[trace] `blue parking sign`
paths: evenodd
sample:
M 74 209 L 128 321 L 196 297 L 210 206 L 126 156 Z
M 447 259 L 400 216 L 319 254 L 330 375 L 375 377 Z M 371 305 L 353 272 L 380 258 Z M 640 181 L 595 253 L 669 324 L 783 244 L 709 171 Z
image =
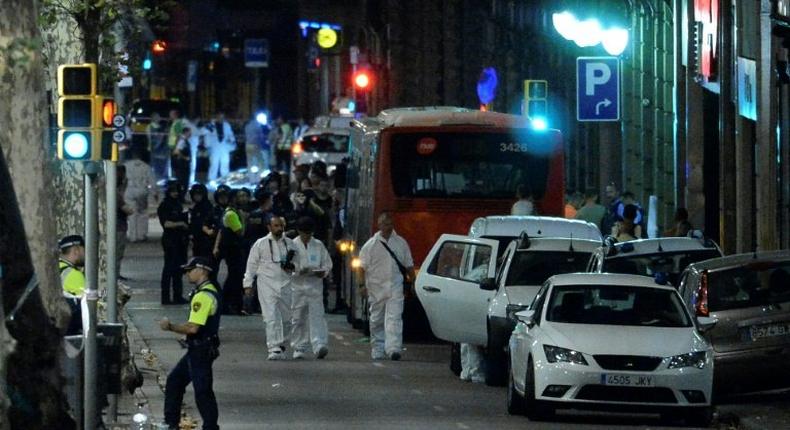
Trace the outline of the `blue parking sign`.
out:
M 619 57 L 578 57 L 577 62 L 577 121 L 618 121 L 620 117 L 620 75 L 619 70 L 620 66 Z
M 269 67 L 269 45 L 267 39 L 245 39 L 244 44 L 244 49 L 245 67 Z

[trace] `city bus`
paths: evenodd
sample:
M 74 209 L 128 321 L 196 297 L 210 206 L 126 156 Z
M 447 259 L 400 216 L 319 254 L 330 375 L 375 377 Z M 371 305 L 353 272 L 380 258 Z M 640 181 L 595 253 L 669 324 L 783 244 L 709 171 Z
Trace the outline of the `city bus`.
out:
M 564 205 L 564 158 L 562 135 L 558 130 L 533 128 L 526 117 L 454 107 L 390 108 L 376 116 L 352 122 L 343 214 L 345 238 L 339 244 L 344 257 L 341 278 L 344 299 L 349 307 L 348 321 L 360 329 L 366 321 L 365 304 L 356 287 L 354 267 L 360 247 L 377 231 L 376 220 L 383 211 L 392 214 L 396 232 L 408 241 L 417 269 L 440 234 L 446 233 L 466 234 L 473 220 L 484 216 L 509 214 L 519 185 L 523 185 L 533 196 L 537 215 L 562 216 Z M 404 333 L 430 332 L 416 297 L 407 295 L 404 316 Z

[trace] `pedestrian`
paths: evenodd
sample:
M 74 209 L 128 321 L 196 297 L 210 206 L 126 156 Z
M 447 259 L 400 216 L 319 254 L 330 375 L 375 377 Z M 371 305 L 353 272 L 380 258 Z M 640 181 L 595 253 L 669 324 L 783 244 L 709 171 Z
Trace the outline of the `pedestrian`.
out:
M 210 165 L 210 152 L 206 145 L 205 135 L 200 135 L 196 151 L 195 172 L 194 177 L 194 181 L 204 184 L 208 182 L 208 177 Z
M 191 128 L 187 127 L 183 127 L 182 132 L 178 139 L 171 155 L 171 165 L 174 176 L 181 186 L 184 191 L 189 187 L 190 177 L 191 156 L 190 141 L 192 134 Z
M 154 112 L 151 117 L 151 121 L 146 129 L 149 145 L 151 152 L 151 166 L 156 180 L 165 179 L 169 177 L 168 170 L 170 151 L 168 144 L 168 131 L 167 126 L 158 113 Z
M 274 216 L 271 220 L 269 226 L 269 234 L 255 243 L 252 248 L 247 263 L 243 283 L 246 295 L 252 295 L 253 282 L 257 276 L 257 287 L 258 295 L 265 325 L 268 354 L 267 360 L 281 360 L 286 358 L 284 353 L 286 342 L 285 333 L 290 333 L 291 283 L 293 274 L 296 269 L 294 262 L 296 247 L 292 240 L 284 236 L 285 226 L 285 219 L 279 216 Z
M 71 312 L 71 318 L 65 334 L 68 335 L 76 335 L 82 333 L 81 302 L 84 293 L 85 285 L 85 277 L 83 270 L 85 255 L 85 242 L 81 235 L 70 235 L 64 237 L 59 240 L 58 245 L 60 251 L 59 268 L 63 296 L 65 297 L 69 305 Z
M 688 235 L 689 231 L 693 230 L 693 227 L 689 220 L 689 215 L 687 209 L 682 207 L 676 209 L 673 220 L 673 227 L 665 231 L 663 235 L 665 237 L 684 237 Z
M 301 139 L 309 128 L 309 127 L 304 118 L 300 117 L 297 121 L 297 124 L 293 131 L 293 141 L 297 141 Z
M 291 150 L 293 135 L 292 129 L 290 125 L 287 121 L 284 121 L 282 116 L 278 116 L 276 120 L 276 126 L 279 130 L 277 137 L 278 139 L 275 144 L 276 149 L 277 165 L 278 170 L 287 172 L 290 171 Z
M 182 296 L 182 275 L 181 266 L 186 262 L 189 230 L 188 221 L 188 214 L 182 204 L 182 192 L 179 182 L 171 180 L 167 183 L 165 197 L 157 210 L 160 223 L 163 229 L 162 242 L 164 253 L 164 264 L 161 277 L 161 301 L 163 305 L 188 303 Z
M 577 212 L 575 218 L 595 224 L 600 229 L 602 228 L 602 224 L 606 211 L 605 207 L 597 203 L 598 197 L 598 190 L 592 188 L 586 189 L 584 204 Z
M 174 324 L 166 317 L 160 321 L 160 328 L 165 331 L 170 331 L 186 336 L 187 351 L 168 375 L 165 388 L 164 414 L 166 423 L 171 430 L 179 429 L 182 403 L 186 387 L 192 382 L 196 404 L 203 422 L 202 430 L 218 430 L 218 408 L 213 388 L 213 363 L 219 356 L 220 299 L 218 289 L 210 280 L 212 269 L 210 262 L 205 257 L 193 257 L 190 262 L 182 267 L 189 281 L 196 286 L 190 297 L 190 309 L 188 321 L 182 324 Z
M 610 232 L 616 223 L 622 219 L 618 213 L 618 209 L 622 203 L 619 190 L 613 181 L 606 185 L 604 194 L 606 199 L 605 203 L 607 209 L 606 214 L 602 223 L 601 232 L 603 233 Z
M 310 217 L 303 217 L 298 220 L 297 229 L 299 236 L 294 240 L 296 252 L 295 262 L 297 273 L 293 278 L 292 284 L 291 325 L 292 323 L 291 339 L 294 350 L 293 359 L 302 359 L 311 346 L 316 358 L 322 359 L 328 354 L 328 331 L 325 316 L 325 307 L 322 298 L 324 287 L 323 280 L 330 275 L 332 267 L 332 262 L 327 249 L 323 243 L 313 237 L 315 223 Z
M 269 152 L 268 145 L 264 148 L 265 143 L 264 138 L 263 125 L 259 123 L 257 119 L 254 117 L 249 120 L 245 126 L 245 150 L 247 157 L 247 167 L 250 172 L 254 171 L 269 170 Z
M 129 214 L 128 221 L 128 240 L 133 243 L 145 241 L 148 233 L 148 211 L 149 199 L 152 192 L 156 195 L 156 183 L 150 166 L 140 159 L 138 152 L 132 152 L 132 159 L 123 163 L 126 170 L 127 186 L 125 194 L 125 198 L 129 205 L 134 210 Z
M 243 208 L 249 203 L 249 191 L 243 188 L 231 191 L 229 204 L 224 213 L 220 229 L 215 244 L 214 255 L 217 260 L 225 260 L 227 267 L 227 276 L 223 288 L 223 313 L 234 315 L 240 315 L 242 310 L 243 295 L 242 278 L 245 263 L 244 240 L 244 233 L 246 218 Z
M 129 216 L 134 213 L 134 209 L 132 205 L 127 204 L 124 197 L 126 193 L 128 181 L 125 164 L 117 165 L 116 202 L 117 206 L 116 219 L 116 273 L 120 274 L 117 279 L 124 280 L 127 278 L 120 276 L 121 270 L 121 263 L 124 256 L 127 242 L 127 237 L 129 225 Z
M 624 206 L 623 217 L 621 221 L 616 222 L 612 229 L 611 235 L 619 242 L 620 242 L 638 239 L 642 237 L 642 227 L 636 223 L 635 220 L 638 213 L 638 209 L 635 205 L 629 204 Z
M 564 210 L 564 217 L 567 219 L 575 219 L 578 210 L 581 206 L 583 199 L 582 193 L 570 191 L 566 194 Z
M 622 194 L 620 203 L 617 207 L 617 214 L 619 219 L 623 219 L 625 206 L 629 205 L 633 205 L 637 208 L 636 217 L 633 222 L 638 225 L 642 225 L 644 218 L 643 214 L 643 210 L 640 204 L 636 202 L 635 197 L 633 193 L 629 191 L 626 191 Z
M 236 147 L 236 141 L 232 128 L 222 112 L 218 112 L 213 122 L 207 124 L 206 133 L 208 137 L 206 145 L 210 152 L 209 180 L 214 180 L 229 173 L 230 169 L 230 154 Z
M 516 195 L 517 201 L 513 205 L 511 209 L 511 215 L 534 215 L 535 213 L 533 197 L 530 191 L 525 185 L 521 184 L 516 188 Z
M 168 134 L 168 147 L 171 153 L 175 149 L 177 142 L 179 138 L 182 134 L 185 124 L 184 120 L 180 116 L 180 111 L 177 109 L 172 109 L 169 113 L 170 122 L 170 126 Z
M 216 232 L 216 225 L 214 221 L 214 208 L 208 198 L 206 187 L 203 184 L 197 183 L 192 185 L 189 192 L 192 204 L 189 210 L 189 228 L 192 241 L 192 255 L 209 258 L 213 258 L 212 254 Z
M 404 302 L 404 281 L 413 280 L 413 259 L 407 242 L 395 232 L 392 217 L 385 212 L 378 216 L 378 232 L 365 243 L 360 251 L 360 281 L 364 283 L 361 287 L 369 302 L 371 355 L 374 360 L 387 358 L 398 361 L 401 357 L 403 324 L 402 317 Z

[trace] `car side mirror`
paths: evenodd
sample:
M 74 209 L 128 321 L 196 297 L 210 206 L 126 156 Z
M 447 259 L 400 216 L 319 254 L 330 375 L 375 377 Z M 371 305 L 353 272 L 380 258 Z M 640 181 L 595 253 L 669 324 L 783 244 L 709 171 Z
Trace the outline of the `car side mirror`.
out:
M 701 333 L 705 333 L 711 330 L 715 326 L 718 321 L 716 318 L 706 317 L 702 316 L 698 316 L 697 319 L 698 326 Z
M 526 310 L 520 311 L 515 314 L 515 315 L 518 320 L 526 324 L 531 327 L 535 324 L 534 318 L 535 316 L 535 311 L 530 309 Z
M 493 291 L 497 289 L 496 282 L 497 281 L 493 278 L 487 278 L 483 280 L 482 280 L 479 285 L 480 289 L 488 291 Z

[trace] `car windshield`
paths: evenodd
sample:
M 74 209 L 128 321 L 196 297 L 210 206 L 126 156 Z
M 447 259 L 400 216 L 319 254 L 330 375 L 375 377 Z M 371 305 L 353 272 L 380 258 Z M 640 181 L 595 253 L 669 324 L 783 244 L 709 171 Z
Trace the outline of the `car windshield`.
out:
M 591 253 L 563 251 L 539 251 L 517 250 L 513 257 L 507 276 L 505 286 L 512 286 L 521 285 L 526 286 L 541 285 L 551 276 L 559 274 L 579 272 L 585 272 Z
M 348 151 L 349 137 L 350 136 L 344 135 L 325 133 L 326 134 L 314 135 L 309 135 L 302 138 L 302 149 L 306 152 L 335 152 L 344 153 Z
M 678 295 L 675 291 L 655 288 L 617 285 L 571 285 L 569 286 L 558 286 L 552 289 L 546 315 L 548 321 L 565 323 L 663 327 L 690 327 L 691 323 Z
M 710 312 L 722 311 L 742 308 L 766 306 L 779 303 L 790 302 L 790 262 L 758 262 L 727 270 L 711 272 L 707 274 L 708 296 L 708 306 Z
M 399 197 L 489 198 L 493 199 L 514 198 L 517 185 L 523 185 L 532 191 L 534 199 L 541 199 L 545 193 L 552 151 L 545 148 L 552 148 L 553 133 L 519 135 L 507 133 L 477 132 L 435 132 L 431 133 L 395 133 L 391 139 L 391 177 L 395 194 Z
M 660 272 L 668 274 L 668 281 L 673 285 L 677 285 L 679 276 L 689 264 L 722 256 L 717 249 L 705 249 L 703 250 L 692 250 L 676 252 L 666 252 L 636 255 L 621 254 L 604 260 L 602 268 L 602 272 L 653 276 Z

